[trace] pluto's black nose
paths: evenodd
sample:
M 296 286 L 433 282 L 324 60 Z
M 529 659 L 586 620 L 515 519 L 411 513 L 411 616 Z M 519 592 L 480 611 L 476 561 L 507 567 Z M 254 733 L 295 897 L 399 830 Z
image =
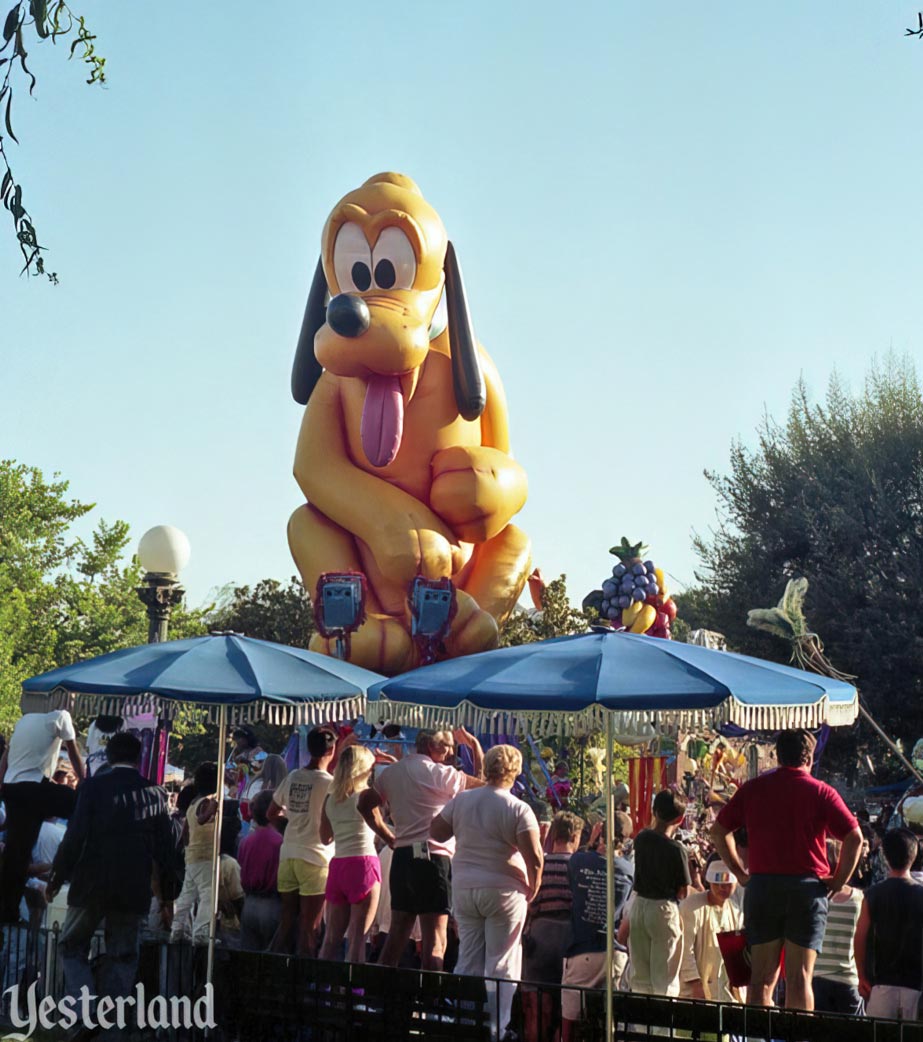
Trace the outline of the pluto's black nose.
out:
M 370 315 L 368 307 L 363 299 L 355 294 L 343 293 L 335 296 L 329 301 L 326 313 L 327 322 L 333 331 L 339 335 L 346 337 L 353 338 L 360 336 L 368 330 L 370 325 Z

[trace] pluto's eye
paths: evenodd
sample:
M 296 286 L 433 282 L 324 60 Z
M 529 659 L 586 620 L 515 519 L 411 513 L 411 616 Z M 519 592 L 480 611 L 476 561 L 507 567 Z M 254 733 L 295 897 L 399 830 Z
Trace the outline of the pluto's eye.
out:
M 381 289 L 411 290 L 416 274 L 416 261 L 413 248 L 408 238 L 402 230 L 393 226 L 384 229 L 379 237 L 372 256 L 375 285 Z
M 333 251 L 334 271 L 340 292 L 364 292 L 370 288 L 372 280 L 372 261 L 370 247 L 360 227 L 354 223 L 346 223 L 338 231 Z
M 377 262 L 375 269 L 375 277 L 376 285 L 382 289 L 389 289 L 393 288 L 396 280 L 396 275 L 392 261 L 386 258 L 383 258 Z
M 351 273 L 353 282 L 359 291 L 365 291 L 371 286 L 371 273 L 367 264 L 362 261 L 356 261 L 352 266 Z

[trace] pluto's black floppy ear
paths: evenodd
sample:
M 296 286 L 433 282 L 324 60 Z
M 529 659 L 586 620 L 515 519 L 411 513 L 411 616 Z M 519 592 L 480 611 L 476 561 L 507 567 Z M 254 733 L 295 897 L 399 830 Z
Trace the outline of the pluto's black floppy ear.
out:
M 468 306 L 462 277 L 452 243 L 448 241 L 444 265 L 446 301 L 454 391 L 459 412 L 467 420 L 474 420 L 480 416 L 486 406 L 486 389 L 475 336 Z
M 328 289 L 321 258 L 319 259 L 311 286 L 296 350 L 291 379 L 291 388 L 293 397 L 300 405 L 306 405 L 314 388 L 321 376 L 323 369 L 316 359 L 314 351 L 314 340 L 316 334 L 326 320 L 326 297 Z

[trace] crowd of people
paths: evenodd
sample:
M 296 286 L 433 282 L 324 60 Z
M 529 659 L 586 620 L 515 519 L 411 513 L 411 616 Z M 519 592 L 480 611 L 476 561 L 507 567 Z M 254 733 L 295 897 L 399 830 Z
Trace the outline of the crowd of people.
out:
M 248 728 L 236 730 L 226 792 L 218 794 L 218 764 L 202 763 L 175 800 L 140 774 L 141 742 L 118 730 L 107 740 L 105 761 L 85 778 L 72 720 L 64 710 L 22 717 L 0 762 L 5 835 L 2 868 L 3 923 L 14 924 L 68 887 L 61 946 L 67 990 L 91 983 L 90 941 L 100 928 L 106 937 L 96 985 L 100 994 L 126 995 L 133 985 L 142 931 L 167 932 L 173 941 L 207 942 L 213 906 L 213 850 L 220 848 L 218 916 L 221 943 L 249 949 L 392 966 L 409 965 L 486 977 L 499 1031 L 511 1033 L 513 998 L 521 996 L 523 1036 L 530 1042 L 573 1039 L 587 990 L 604 988 L 609 930 L 613 931 L 613 986 L 645 994 L 916 1019 L 923 988 L 923 894 L 920 843 L 907 828 L 875 829 L 852 813 L 834 789 L 811 775 L 815 741 L 807 731 L 782 731 L 776 741 L 777 768 L 741 786 L 713 820 L 702 822 L 677 790 L 661 790 L 653 800 L 651 826 L 638 831 L 627 812 L 591 823 L 564 809 L 546 823 L 514 791 L 524 768 L 518 748 L 500 743 L 485 752 L 467 730 L 418 732 L 412 751 L 395 741 L 361 741 L 353 728 L 316 727 L 307 734 L 307 765 L 288 772 L 282 757 L 264 752 Z M 607 849 L 614 864 L 615 916 L 607 917 Z M 63 743 L 72 769 L 54 780 Z M 222 833 L 215 837 L 219 798 L 224 800 Z M 469 771 L 458 768 L 462 746 Z

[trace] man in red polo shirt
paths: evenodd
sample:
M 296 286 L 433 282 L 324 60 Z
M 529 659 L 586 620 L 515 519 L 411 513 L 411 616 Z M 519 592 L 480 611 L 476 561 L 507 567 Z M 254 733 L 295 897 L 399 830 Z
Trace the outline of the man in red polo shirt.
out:
M 788 730 L 779 733 L 776 744 L 778 768 L 744 784 L 720 813 L 710 835 L 720 855 L 744 888 L 745 924 L 752 968 L 749 1002 L 769 1007 L 779 974 L 781 952 L 784 944 L 786 973 L 786 1007 L 813 1010 L 812 978 L 815 960 L 824 935 L 828 897 L 840 891 L 853 874 L 862 850 L 862 835 L 858 823 L 834 788 L 810 776 L 816 742 L 810 733 L 803 730 Z M 732 832 L 746 825 L 749 842 L 749 874 L 740 862 Z M 835 873 L 830 876 L 825 844 L 828 833 L 843 843 Z

